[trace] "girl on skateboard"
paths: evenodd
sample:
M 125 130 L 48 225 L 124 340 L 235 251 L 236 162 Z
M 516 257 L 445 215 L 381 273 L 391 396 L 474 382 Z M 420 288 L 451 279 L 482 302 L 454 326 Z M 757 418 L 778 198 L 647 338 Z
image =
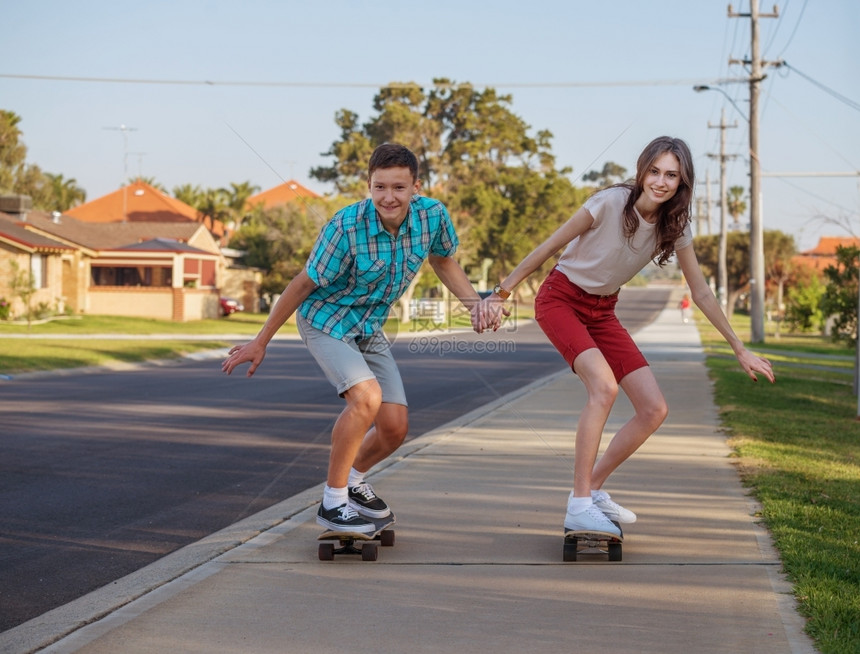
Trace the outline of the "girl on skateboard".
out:
M 637 515 L 613 501 L 602 488 L 610 474 L 632 455 L 663 422 L 668 412 L 667 404 L 646 360 L 614 313 L 619 289 L 652 260 L 663 267 L 675 253 L 695 303 L 731 346 L 742 369 L 755 381 L 760 373 L 773 384 L 774 378 L 770 363 L 747 350 L 732 329 L 701 272 L 691 243 L 690 208 L 694 185 L 692 157 L 686 143 L 677 138 L 659 137 L 646 146 L 638 158 L 635 180 L 597 191 L 567 222 L 523 259 L 479 306 L 480 326 L 499 326 L 504 303 L 516 286 L 562 248 L 561 258 L 541 286 L 535 301 L 535 317 L 545 334 L 586 386 L 587 400 L 578 420 L 575 443 L 574 485 L 568 501 L 564 528 L 576 531 L 598 531 L 621 535 L 614 522 L 633 523 Z M 596 460 L 601 436 L 620 386 L 634 405 L 634 416 L 615 434 L 600 460 Z

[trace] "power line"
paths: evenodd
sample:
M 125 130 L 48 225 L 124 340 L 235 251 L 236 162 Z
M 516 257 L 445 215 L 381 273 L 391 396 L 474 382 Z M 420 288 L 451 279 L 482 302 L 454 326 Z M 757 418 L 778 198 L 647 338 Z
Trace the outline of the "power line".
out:
M 855 110 L 860 111 L 860 104 L 844 96 L 811 77 L 803 73 L 796 68 L 782 60 L 781 65 L 796 73 L 808 81 L 833 97 Z
M 265 81 L 147 79 L 139 78 L 116 78 L 0 73 L 0 78 L 45 81 L 79 82 L 90 83 L 167 85 L 190 86 L 284 87 L 297 88 L 413 88 L 423 86 L 417 83 L 405 83 L 335 82 Z M 658 86 L 679 86 L 704 83 L 713 84 L 743 83 L 747 78 L 719 78 L 706 82 L 688 79 L 668 80 L 634 80 L 602 82 L 598 81 L 578 82 L 510 82 L 488 83 L 433 83 L 429 86 L 455 88 L 465 87 L 496 88 L 552 88 Z

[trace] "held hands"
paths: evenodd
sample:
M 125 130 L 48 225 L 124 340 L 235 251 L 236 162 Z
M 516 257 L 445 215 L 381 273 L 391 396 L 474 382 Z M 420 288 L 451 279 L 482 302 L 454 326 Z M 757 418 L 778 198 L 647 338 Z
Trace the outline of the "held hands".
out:
M 241 364 L 251 361 L 251 364 L 247 372 L 247 376 L 251 377 L 262 362 L 265 356 L 266 348 L 255 340 L 253 340 L 248 343 L 232 347 L 228 353 L 228 357 L 222 364 L 222 371 L 230 375 L 235 368 Z
M 771 364 L 767 359 L 758 356 L 746 349 L 744 349 L 736 355 L 741 366 L 748 376 L 754 381 L 758 381 L 756 373 L 764 375 L 772 384 L 776 381 L 773 373 Z
M 471 312 L 471 318 L 473 329 L 479 334 L 488 329 L 495 331 L 500 327 L 504 317 L 509 317 L 512 313 L 504 307 L 504 301 L 497 294 L 493 293 L 474 305 Z

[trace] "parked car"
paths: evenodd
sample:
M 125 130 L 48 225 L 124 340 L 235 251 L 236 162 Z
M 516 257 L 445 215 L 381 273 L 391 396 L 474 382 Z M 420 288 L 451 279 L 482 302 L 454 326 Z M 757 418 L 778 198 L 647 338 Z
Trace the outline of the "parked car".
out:
M 237 312 L 244 311 L 244 307 L 241 303 L 234 299 L 221 296 L 220 301 L 222 316 L 227 316 Z

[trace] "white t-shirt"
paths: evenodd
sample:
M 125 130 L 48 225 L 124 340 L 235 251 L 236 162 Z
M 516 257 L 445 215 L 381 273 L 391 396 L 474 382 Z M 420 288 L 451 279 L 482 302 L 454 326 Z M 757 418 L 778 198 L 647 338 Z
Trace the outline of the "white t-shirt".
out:
M 624 235 L 623 209 L 631 190 L 623 187 L 612 187 L 598 192 L 587 200 L 584 207 L 594 219 L 591 228 L 570 242 L 563 252 L 557 266 L 571 281 L 587 292 L 596 295 L 609 295 L 614 293 L 644 268 L 655 257 L 656 241 L 656 225 L 646 222 L 634 207 L 639 220 L 639 227 L 631 241 Z M 682 234 L 675 242 L 675 251 L 692 246 L 692 229 L 688 222 Z

